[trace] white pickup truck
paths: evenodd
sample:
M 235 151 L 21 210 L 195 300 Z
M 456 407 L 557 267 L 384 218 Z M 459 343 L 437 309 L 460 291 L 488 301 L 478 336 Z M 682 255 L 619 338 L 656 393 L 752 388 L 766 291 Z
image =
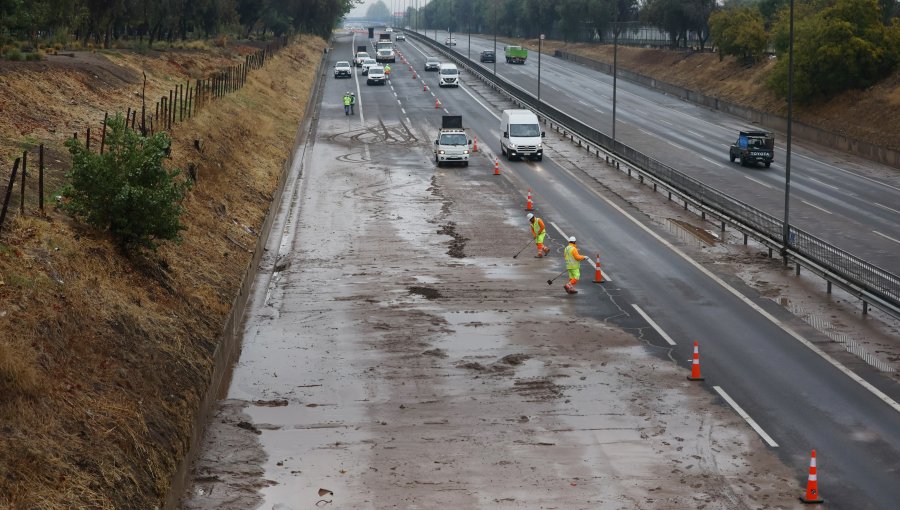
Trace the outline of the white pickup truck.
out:
M 470 152 L 470 147 L 472 143 L 462 125 L 461 116 L 442 116 L 442 126 L 434 143 L 435 164 L 439 167 L 444 164 L 457 163 L 468 166 Z

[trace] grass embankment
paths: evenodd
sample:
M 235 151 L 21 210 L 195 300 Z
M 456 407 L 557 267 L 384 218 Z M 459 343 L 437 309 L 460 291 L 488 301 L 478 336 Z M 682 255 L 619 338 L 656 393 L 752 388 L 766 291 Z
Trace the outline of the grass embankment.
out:
M 618 50 L 617 65 L 634 72 L 760 111 L 787 116 L 787 102 L 777 97 L 765 84 L 776 59 L 769 59 L 747 68 L 733 57 L 726 57 L 720 62 L 718 53 L 693 53 L 679 50 L 653 49 L 619 46 Z M 895 150 L 900 150 L 900 69 L 889 77 L 868 89 L 847 91 L 827 101 L 808 105 L 794 104 L 794 121 Z M 560 41 L 543 40 L 542 49 L 545 54 L 552 54 L 557 49 L 613 64 L 613 44 L 564 43 Z M 538 43 L 536 39 L 508 39 L 509 44 L 522 44 L 531 51 L 537 51 Z M 502 45 L 497 53 L 502 60 Z
M 162 502 L 170 477 L 187 443 L 191 420 L 208 380 L 215 341 L 251 255 L 244 248 L 253 246 L 310 92 L 325 41 L 304 36 L 303 42 L 284 49 L 261 70 L 251 73 L 246 87 L 208 107 L 174 129 L 172 165 L 184 168 L 190 163 L 198 164 L 199 178 L 186 201 L 184 243 L 164 245 L 157 254 L 141 260 L 124 257 L 107 237 L 73 222 L 50 206 L 42 217 L 30 203 L 27 215 L 8 220 L 0 237 L 0 499 L 0 507 L 55 509 L 88 508 L 152 508 Z M 49 181 L 59 183 L 66 160 L 60 141 L 89 123 L 98 126 L 104 111 L 139 102 L 141 71 L 147 70 L 149 98 L 161 95 L 176 83 L 234 62 L 243 50 L 223 50 L 145 55 L 119 53 L 82 55 L 78 62 L 5 64 L 0 70 L 0 147 L 0 161 L 7 176 L 9 156 L 21 150 L 9 141 L 48 141 Z M 202 154 L 191 147 L 196 137 L 204 141 Z

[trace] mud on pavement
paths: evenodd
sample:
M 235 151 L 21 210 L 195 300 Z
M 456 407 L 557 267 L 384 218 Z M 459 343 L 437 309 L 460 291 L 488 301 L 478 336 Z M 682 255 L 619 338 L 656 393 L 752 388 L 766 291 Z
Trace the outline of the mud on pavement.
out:
M 567 296 L 560 285 L 548 287 L 545 281 L 563 268 L 559 254 L 543 259 L 512 256 L 529 236 L 523 210 L 513 204 L 485 159 L 477 158 L 469 168 L 435 169 L 426 147 L 411 143 L 405 151 L 391 151 L 392 166 L 382 164 L 389 154 L 376 142 L 375 130 L 347 130 L 347 123 L 322 119 L 312 159 L 329 163 L 309 166 L 300 193 L 301 204 L 296 237 L 279 278 L 250 312 L 241 356 L 228 394 L 211 425 L 184 507 L 193 509 L 302 508 L 368 508 L 750 509 L 794 508 L 799 484 L 741 419 L 702 388 L 691 384 L 665 351 L 590 315 L 591 302 L 601 298 L 587 283 L 578 296 Z

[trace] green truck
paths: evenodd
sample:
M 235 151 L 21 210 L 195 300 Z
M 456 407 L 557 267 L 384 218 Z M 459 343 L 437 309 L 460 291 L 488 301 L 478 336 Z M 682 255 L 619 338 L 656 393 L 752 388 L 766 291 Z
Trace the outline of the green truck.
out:
M 520 46 L 505 46 L 505 57 L 507 63 L 520 64 L 524 64 L 527 58 L 528 53 L 526 49 Z

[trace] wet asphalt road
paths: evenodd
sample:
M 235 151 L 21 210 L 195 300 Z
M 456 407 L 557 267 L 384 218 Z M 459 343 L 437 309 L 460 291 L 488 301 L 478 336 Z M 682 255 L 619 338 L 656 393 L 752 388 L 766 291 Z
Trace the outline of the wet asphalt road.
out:
M 617 83 L 617 138 L 636 149 L 736 198 L 780 218 L 784 217 L 785 133 L 776 133 L 776 160 L 771 167 L 744 167 L 728 161 L 728 147 L 736 140 L 738 130 L 755 128 L 749 122 L 676 99 L 620 79 Z M 792 147 L 790 223 L 896 274 L 900 273 L 900 174 L 896 169 L 803 141 L 795 139 Z M 612 121 L 612 76 L 543 54 L 541 61 L 541 98 L 549 104 L 609 135 Z M 532 51 L 526 65 L 510 65 L 503 62 L 503 45 L 500 41 L 497 48 L 497 74 L 537 96 L 537 53 Z M 455 34 L 458 43 L 455 50 L 477 61 L 480 51 L 494 48 L 494 41 L 472 36 L 470 51 L 466 34 Z M 446 32 L 437 31 L 437 41 L 445 41 Z
M 273 259 L 262 269 L 241 355 L 226 402 L 212 429 L 256 430 L 249 440 L 224 439 L 208 445 L 209 473 L 220 464 L 225 471 L 196 480 L 217 480 L 247 470 L 236 492 L 261 493 L 265 508 L 307 508 L 307 493 L 322 485 L 337 492 L 348 508 L 476 508 L 500 505 L 521 508 L 686 508 L 692 494 L 704 494 L 710 508 L 795 508 L 812 447 L 818 450 L 821 483 L 830 508 L 885 509 L 900 497 L 900 414 L 784 331 L 788 326 L 897 401 L 898 388 L 728 275 L 707 274 L 622 213 L 643 218 L 627 205 L 603 197 L 589 167 L 579 171 L 545 156 L 543 163 L 502 161 L 502 177 L 485 176 L 499 148 L 498 111 L 507 106 L 464 75 L 461 89 L 438 89 L 435 74 L 422 72 L 425 50 L 411 42 L 399 46 L 419 76 L 398 62 L 390 85 L 370 87 L 358 80 L 326 80 L 315 147 L 308 154 L 308 182 L 290 182 L 285 203 L 297 206 L 277 223 L 269 253 L 282 255 L 288 269 L 272 272 Z M 671 463 L 635 446 L 634 438 L 611 439 L 596 430 L 628 430 L 619 423 L 603 423 L 607 414 L 620 421 L 633 414 L 658 425 L 651 434 L 638 427 L 641 439 L 661 435 L 662 445 L 694 435 L 713 438 L 712 445 L 690 447 L 712 478 L 694 490 Z M 469 168 L 434 170 L 429 150 L 442 113 L 461 114 L 482 149 Z M 611 282 L 590 285 L 593 269 L 584 265 L 581 295 L 565 299 L 559 280 L 549 288 L 544 281 L 560 272 L 561 231 L 578 237 L 583 255 L 600 256 Z M 509 258 L 524 226 L 524 190 L 531 187 L 556 251 L 547 261 Z M 622 364 L 608 402 L 600 403 L 553 378 L 581 375 L 591 394 L 615 351 L 637 365 Z M 436 263 L 418 252 L 437 249 L 423 233 L 438 230 L 454 237 L 472 258 Z M 442 181 L 483 203 L 457 213 L 477 227 L 459 235 L 444 218 L 453 207 Z M 517 352 L 548 359 L 522 365 L 511 388 L 494 390 L 493 372 L 507 374 L 498 360 Z M 780 446 L 768 448 L 711 389 L 721 386 Z M 413 287 L 453 294 L 455 306 L 409 305 L 404 297 Z M 685 382 L 692 341 L 700 341 L 705 383 Z M 782 480 L 759 501 L 734 478 L 748 477 L 751 485 L 769 482 L 767 474 Z M 229 496 L 213 504 L 206 491 L 187 508 L 250 508 Z M 642 358 L 644 352 L 681 363 L 677 378 Z M 339 96 L 357 89 L 359 115 L 343 116 Z M 736 453 L 723 444 L 744 444 L 714 437 L 726 433 L 751 435 L 746 451 Z M 658 389 L 619 395 L 628 374 Z M 461 360 L 455 368 L 422 361 L 422 351 Z M 328 61 L 348 59 L 352 42 L 338 38 Z M 635 311 L 636 304 L 677 343 L 672 347 Z M 685 391 L 697 402 L 699 392 L 716 405 L 698 410 L 685 403 Z M 638 339 L 610 342 L 608 326 L 620 327 Z M 584 489 L 564 497 L 555 487 L 558 477 Z M 229 467 L 230 451 L 253 452 L 261 454 Z M 478 216 L 498 208 L 510 214 L 508 220 Z M 507 392 L 525 387 L 525 401 L 509 400 Z M 548 356 L 564 346 L 573 352 L 564 360 Z M 527 424 L 521 436 L 507 426 L 516 420 Z M 753 466 L 728 466 L 725 459 L 746 459 Z M 571 430 L 572 440 L 561 442 L 554 430 Z M 460 368 L 478 373 L 478 377 L 458 379 Z M 729 423 L 716 422 L 710 413 L 732 417 Z M 532 452 L 530 447 L 553 444 L 561 447 Z M 328 180 L 332 153 L 339 167 Z M 642 366 L 654 365 L 650 376 L 641 376 Z M 655 455 L 678 455 L 676 451 L 662 448 Z M 785 465 L 764 465 L 777 455 Z M 241 412 L 223 411 L 236 402 Z M 629 480 L 654 480 L 625 487 Z M 615 464 L 617 476 L 602 471 Z
M 888 508 L 900 495 L 900 409 L 889 406 L 784 331 L 781 323 L 791 323 L 789 315 L 745 287 L 735 278 L 719 275 L 742 295 L 737 297 L 631 222 L 591 189 L 598 187 L 583 175 L 571 174 L 546 157 L 543 162 L 502 162 L 520 189 L 532 188 L 540 201 L 545 220 L 553 221 L 568 235 L 577 235 L 582 252 L 591 256 L 600 251 L 604 269 L 613 279 L 583 313 L 607 318 L 624 325 L 641 320 L 629 308 L 636 303 L 677 342 L 677 359 L 689 360 L 692 341 L 700 341 L 707 387 L 722 386 L 774 439 L 783 458 L 801 472 L 811 449 L 819 448 L 819 466 L 825 466 L 824 451 L 829 451 L 828 468 L 834 475 L 831 501 L 843 508 Z M 446 91 L 439 95 L 450 113 L 460 114 L 487 145 L 499 154 L 498 111 L 489 112 L 462 91 Z M 900 400 L 900 387 L 877 372 L 839 352 L 832 353 L 895 401 Z M 806 330 L 802 335 L 828 351 L 828 341 Z M 417 68 L 423 60 L 422 50 L 405 52 Z M 777 325 L 746 304 L 747 300 L 775 317 Z M 463 81 L 477 86 L 474 79 Z

